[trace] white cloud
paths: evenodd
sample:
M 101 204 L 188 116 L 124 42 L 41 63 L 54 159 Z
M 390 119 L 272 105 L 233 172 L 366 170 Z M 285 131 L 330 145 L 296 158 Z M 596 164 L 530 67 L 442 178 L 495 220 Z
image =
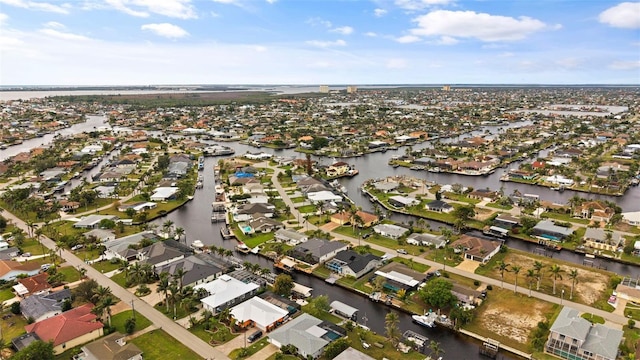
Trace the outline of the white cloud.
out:
M 379 8 L 375 8 L 377 9 L 374 9 L 374 16 L 377 17 L 381 17 L 387 14 L 388 11 L 384 9 Z
M 448 36 L 442 36 L 436 43 L 440 45 L 454 45 L 458 43 L 459 41 L 455 38 Z
M 392 58 L 394 59 L 389 59 L 386 63 L 386 67 L 390 69 L 403 69 L 407 67 L 407 62 L 405 59 L 397 58 Z
M 370 37 L 377 37 L 378 35 L 377 33 L 373 32 L 365 32 L 364 35 Z
M 306 23 L 311 25 L 314 26 L 321 26 L 329 28 L 333 27 L 331 22 L 318 17 L 314 17 L 307 20 Z
M 197 15 L 194 8 L 191 4 L 191 0 L 105 0 L 112 8 L 136 17 L 149 17 L 151 12 L 152 13 L 174 18 L 186 19 L 197 18 Z
M 237 4 L 240 2 L 237 0 L 210 0 L 217 3 L 228 4 Z
M 190 34 L 180 27 L 169 23 L 154 23 L 152 24 L 146 24 L 141 26 L 142 30 L 150 31 L 154 33 L 159 36 L 174 39 L 184 37 Z
M 623 2 L 604 11 L 599 15 L 599 21 L 612 27 L 623 28 L 636 29 L 640 28 L 640 2 Z
M 640 69 L 640 61 L 615 61 L 609 65 L 610 68 L 616 70 L 625 70 Z
M 30 1 L 20 0 L 0 0 L 0 3 L 21 8 L 32 10 L 36 10 L 63 14 L 67 14 L 70 12 L 65 8 L 68 6 L 60 6 L 43 2 Z
M 396 38 L 395 41 L 401 43 L 412 43 L 420 41 L 421 39 L 420 37 L 413 35 L 407 35 Z
M 505 58 L 514 57 L 515 55 L 514 53 L 510 52 L 504 52 L 500 54 L 497 56 Z
M 278 1 L 276 0 L 266 0 L 267 3 L 272 4 L 276 3 Z
M 256 45 L 252 47 L 256 52 L 265 52 L 269 49 L 267 47 L 260 45 Z
M 412 34 L 418 36 L 445 36 L 455 38 L 474 38 L 485 42 L 500 41 L 509 41 L 520 40 L 537 31 L 545 29 L 547 25 L 539 20 L 524 16 L 517 18 L 487 14 L 488 13 L 478 13 L 471 11 L 459 11 L 437 10 L 424 15 L 419 16 L 412 21 L 418 23 L 418 27 L 411 30 Z
M 65 25 L 58 22 L 52 21 L 51 21 L 44 24 L 42 25 L 47 28 L 61 29 L 65 29 L 66 27 Z
M 89 40 L 89 38 L 85 36 L 61 31 L 50 28 L 47 28 L 39 30 L 40 33 L 53 37 L 65 40 L 82 41 Z
M 314 40 L 306 41 L 306 44 L 313 46 L 322 48 L 335 47 L 339 47 L 346 46 L 347 44 L 344 40 L 338 39 L 340 40 L 332 41 L 326 41 Z
M 440 5 L 446 5 L 453 2 L 453 0 L 395 0 L 395 4 L 399 7 L 406 10 L 414 11 L 418 10 L 422 10 L 429 7 Z
M 352 27 L 348 26 L 342 26 L 344 27 L 339 27 L 331 29 L 330 32 L 333 32 L 338 33 L 344 35 L 348 35 L 352 33 L 353 33 L 354 29 Z
M 8 19 L 9 18 L 8 15 L 4 14 L 5 13 L 0 13 L 0 25 L 3 25 Z

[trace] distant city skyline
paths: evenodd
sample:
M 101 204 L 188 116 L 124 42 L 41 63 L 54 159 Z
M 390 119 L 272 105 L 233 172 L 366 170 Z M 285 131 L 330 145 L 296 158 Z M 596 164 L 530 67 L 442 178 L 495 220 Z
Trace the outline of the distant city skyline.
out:
M 510 1 L 438 0 L 135 0 L 0 0 L 0 85 L 42 85 L 247 84 L 344 84 L 349 85 L 390 84 L 640 84 L 640 2 L 552 0 Z

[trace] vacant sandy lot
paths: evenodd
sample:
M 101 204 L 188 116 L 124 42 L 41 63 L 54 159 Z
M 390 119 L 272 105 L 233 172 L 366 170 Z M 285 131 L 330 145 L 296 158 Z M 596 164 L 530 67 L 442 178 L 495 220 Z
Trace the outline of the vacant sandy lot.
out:
M 496 334 L 513 340 L 521 344 L 526 344 L 530 333 L 536 327 L 538 323 L 545 320 L 544 311 L 548 311 L 548 306 L 543 303 L 534 303 L 529 306 L 521 306 L 517 308 L 497 306 L 493 306 L 482 313 L 480 319 L 486 329 Z

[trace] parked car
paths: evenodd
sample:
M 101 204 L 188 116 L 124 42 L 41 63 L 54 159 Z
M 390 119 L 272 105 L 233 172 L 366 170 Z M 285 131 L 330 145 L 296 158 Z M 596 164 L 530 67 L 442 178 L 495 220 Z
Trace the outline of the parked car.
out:
M 409 253 L 404 249 L 397 249 L 397 253 L 401 254 L 405 254 L 405 255 Z
M 47 271 L 54 265 L 52 264 L 46 263 L 48 264 L 42 264 L 41 266 L 41 270 L 43 271 Z
M 76 244 L 78 245 L 75 245 L 72 247 L 71 248 L 72 251 L 74 251 L 84 248 L 84 245 L 80 244 Z
M 259 339 L 263 334 L 264 333 L 260 330 L 258 330 L 256 331 L 247 337 L 248 342 L 252 343 L 253 342 Z
M 30 252 L 26 252 L 22 254 L 22 257 L 31 257 L 31 253 Z

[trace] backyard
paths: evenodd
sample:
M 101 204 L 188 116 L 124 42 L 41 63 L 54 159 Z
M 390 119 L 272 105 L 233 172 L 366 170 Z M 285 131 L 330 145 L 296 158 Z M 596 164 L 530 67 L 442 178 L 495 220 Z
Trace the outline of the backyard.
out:
M 173 338 L 163 330 L 153 330 L 130 341 L 137 346 L 143 351 L 145 359 L 162 360 L 189 359 L 203 359 L 198 355 L 185 346 Z

